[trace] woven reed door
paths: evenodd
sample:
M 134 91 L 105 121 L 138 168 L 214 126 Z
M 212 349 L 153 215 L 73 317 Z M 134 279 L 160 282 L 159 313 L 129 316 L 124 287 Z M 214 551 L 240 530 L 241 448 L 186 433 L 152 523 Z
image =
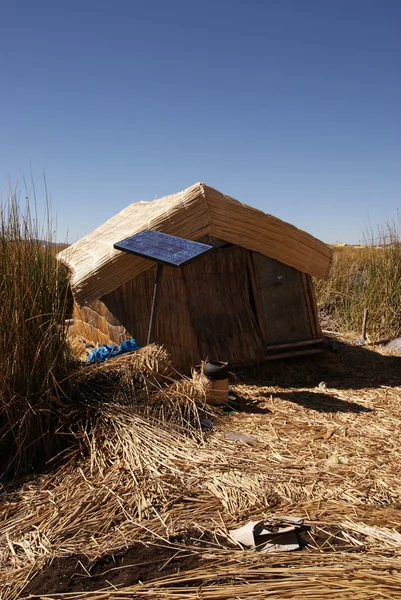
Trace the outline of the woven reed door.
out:
M 251 252 L 254 272 L 254 279 L 255 293 L 258 309 L 258 319 L 261 330 L 267 345 L 295 342 L 313 339 L 312 330 L 303 281 L 303 277 L 301 272 L 276 260 L 268 258 L 256 252 Z

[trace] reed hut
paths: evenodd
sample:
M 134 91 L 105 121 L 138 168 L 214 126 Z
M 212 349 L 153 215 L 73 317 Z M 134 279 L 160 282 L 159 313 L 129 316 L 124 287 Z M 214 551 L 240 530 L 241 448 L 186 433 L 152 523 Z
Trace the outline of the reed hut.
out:
M 193 262 L 178 269 L 165 266 L 160 284 L 157 315 L 154 330 L 154 341 L 165 346 L 172 356 L 177 368 L 186 371 L 203 359 L 226 360 L 236 366 L 252 364 L 279 355 L 297 352 L 312 352 L 321 335 L 311 277 L 328 278 L 333 253 L 329 247 L 309 234 L 281 220 L 236 200 L 202 183 L 198 183 L 181 192 L 150 202 L 133 203 L 92 232 L 57 255 L 71 269 L 71 284 L 75 303 L 72 331 L 94 342 L 119 344 L 126 338 L 135 337 L 141 346 L 146 343 L 156 269 L 154 262 L 114 249 L 113 244 L 144 230 L 149 229 L 212 245 L 213 249 Z

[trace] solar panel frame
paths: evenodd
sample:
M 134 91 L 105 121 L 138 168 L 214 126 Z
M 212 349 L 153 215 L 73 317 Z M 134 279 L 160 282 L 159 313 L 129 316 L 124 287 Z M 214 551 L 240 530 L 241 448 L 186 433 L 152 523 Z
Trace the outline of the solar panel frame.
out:
M 178 237 L 152 230 L 145 230 L 118 242 L 113 245 L 115 249 L 129 253 L 159 263 L 178 268 L 191 262 L 213 248 L 213 246 Z

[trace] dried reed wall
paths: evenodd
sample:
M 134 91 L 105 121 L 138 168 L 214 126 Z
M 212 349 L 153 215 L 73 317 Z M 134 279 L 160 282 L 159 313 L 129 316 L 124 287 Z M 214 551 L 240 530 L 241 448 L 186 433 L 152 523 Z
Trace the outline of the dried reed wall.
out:
M 191 365 L 197 364 L 200 358 L 197 338 L 191 320 L 191 315 L 188 309 L 188 300 L 187 289 L 181 271 L 172 267 L 164 267 L 159 288 L 158 303 L 153 337 L 159 344 L 163 344 L 172 355 L 176 366 L 181 369 L 187 370 Z M 102 301 L 116 317 L 136 339 L 140 345 L 146 345 L 156 269 L 153 265 L 152 267 L 127 283 L 122 285 L 115 291 L 102 297 Z
M 312 339 L 319 333 L 314 302 L 308 289 L 308 277 L 293 268 L 238 246 L 218 247 L 181 269 L 164 267 L 160 285 L 157 313 L 153 338 L 170 352 L 178 369 L 188 372 L 190 367 L 205 359 L 226 360 L 237 366 L 256 363 L 266 357 L 266 346 Z M 77 307 L 73 330 L 98 343 L 119 343 L 127 337 L 135 337 L 140 345 L 146 344 L 156 269 L 154 265 L 149 269 L 87 307 Z
M 73 323 L 70 327 L 70 332 L 76 335 L 81 336 L 87 340 L 95 344 L 114 344 L 119 345 L 123 341 L 131 337 L 126 329 L 116 318 L 113 314 L 101 300 L 92 302 L 89 306 L 80 306 L 75 302 L 73 312 Z

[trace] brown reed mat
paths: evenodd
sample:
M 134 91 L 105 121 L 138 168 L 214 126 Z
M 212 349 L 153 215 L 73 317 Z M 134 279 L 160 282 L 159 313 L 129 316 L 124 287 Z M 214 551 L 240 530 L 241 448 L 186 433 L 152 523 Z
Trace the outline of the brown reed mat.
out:
M 92 562 L 142 543 L 178 547 L 198 554 L 199 564 L 170 574 L 160 569 L 160 577 L 140 583 L 124 583 L 124 587 L 56 595 L 44 591 L 36 597 L 102 599 L 108 598 L 241 599 L 272 598 L 401 598 L 400 455 L 398 438 L 401 422 L 401 360 L 361 348 L 341 345 L 317 362 L 283 364 L 237 374 L 234 389 L 238 395 L 237 412 L 219 417 L 214 431 L 197 440 L 182 431 L 150 421 L 148 416 L 136 413 L 134 407 L 111 404 L 100 405 L 94 426 L 82 428 L 79 447 L 61 468 L 0 496 L 0 588 L 5 600 L 23 597 L 25 583 L 34 580 L 40 569 L 59 557 L 85 556 Z M 310 530 L 308 545 L 300 551 L 268 556 L 231 547 L 226 530 L 267 516 L 301 516 Z M 252 444 L 236 443 L 225 438 L 228 432 L 246 433 L 258 440 Z M 207 536 L 208 545 L 194 547 L 193 537 Z

